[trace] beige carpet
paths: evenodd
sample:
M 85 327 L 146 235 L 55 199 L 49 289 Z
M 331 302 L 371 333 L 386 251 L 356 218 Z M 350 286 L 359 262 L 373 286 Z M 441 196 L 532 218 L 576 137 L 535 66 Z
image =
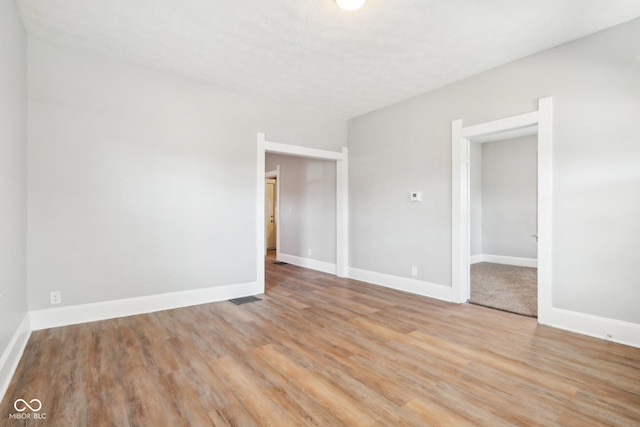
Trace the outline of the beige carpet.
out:
M 537 317 L 537 268 L 532 268 L 482 262 L 471 265 L 471 297 L 469 302 L 476 304 L 529 316 Z

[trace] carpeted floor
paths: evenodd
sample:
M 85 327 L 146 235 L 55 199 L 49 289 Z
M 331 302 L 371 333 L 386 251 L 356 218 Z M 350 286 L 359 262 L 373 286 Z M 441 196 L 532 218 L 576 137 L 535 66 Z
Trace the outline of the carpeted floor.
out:
M 534 317 L 537 317 L 537 268 L 521 267 L 483 262 L 471 265 L 471 297 L 469 302 L 476 304 Z

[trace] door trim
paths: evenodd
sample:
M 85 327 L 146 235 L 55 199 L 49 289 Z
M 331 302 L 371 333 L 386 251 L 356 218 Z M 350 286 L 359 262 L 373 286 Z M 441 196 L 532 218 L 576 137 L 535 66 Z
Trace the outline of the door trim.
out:
M 452 121 L 452 293 L 452 302 L 463 303 L 469 299 L 470 224 L 469 181 L 469 140 L 490 138 L 492 134 L 508 134 L 512 137 L 531 133 L 532 127 L 537 127 L 538 153 L 538 307 L 538 323 L 549 324 L 552 305 L 552 138 L 553 97 L 546 97 L 538 100 L 538 110 L 528 113 L 470 126 L 463 127 L 461 119 Z
M 264 133 L 258 132 L 257 136 L 256 175 L 256 205 L 257 209 L 256 220 L 256 269 L 258 286 L 264 290 L 264 258 L 265 236 L 264 232 L 265 188 L 264 182 L 265 176 L 265 152 L 317 159 L 336 161 L 336 276 L 341 277 L 347 277 L 348 273 L 348 160 L 348 149 L 344 146 L 341 152 L 331 151 L 267 141 Z
M 275 212 L 274 214 L 276 226 L 276 259 L 280 260 L 280 197 L 280 166 L 278 163 L 275 170 L 265 172 L 265 180 L 269 178 L 276 178 L 275 194 L 276 192 Z M 267 245 L 265 241 L 265 255 L 266 257 Z M 265 237 L 266 235 L 266 223 L 265 225 Z

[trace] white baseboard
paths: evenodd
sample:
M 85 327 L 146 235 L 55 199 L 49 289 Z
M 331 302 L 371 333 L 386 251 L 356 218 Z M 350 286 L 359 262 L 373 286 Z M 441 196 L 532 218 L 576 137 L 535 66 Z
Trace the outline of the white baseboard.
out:
M 486 262 L 500 264 L 533 268 L 537 268 L 537 259 L 529 258 L 516 257 L 495 255 L 485 254 L 478 254 L 470 257 L 470 264 L 473 264 L 481 262 Z
M 482 254 L 478 254 L 476 255 L 471 255 L 469 259 L 470 264 L 474 264 L 479 263 L 484 261 L 484 255 Z
M 548 313 L 544 316 L 544 321 L 539 323 L 557 328 L 601 339 L 635 347 L 640 348 L 640 324 L 613 319 L 557 308 L 551 308 Z
M 246 283 L 182 291 L 94 303 L 31 311 L 30 316 L 32 330 L 37 330 L 109 319 L 159 311 L 208 303 L 264 293 L 264 289 L 256 282 Z
M 29 319 L 29 314 L 26 312 L 23 318 L 8 345 L 0 358 L 0 401 L 2 401 L 11 381 L 20 360 L 27 344 L 31 333 L 31 329 Z
M 452 301 L 452 287 L 440 285 L 424 281 L 380 273 L 354 268 L 349 268 L 349 277 L 353 279 L 386 287 L 416 294 L 433 298 L 450 302 Z
M 277 256 L 278 260 L 281 261 L 298 266 L 315 270 L 335 275 L 337 271 L 336 264 L 305 258 L 287 254 L 279 253 Z

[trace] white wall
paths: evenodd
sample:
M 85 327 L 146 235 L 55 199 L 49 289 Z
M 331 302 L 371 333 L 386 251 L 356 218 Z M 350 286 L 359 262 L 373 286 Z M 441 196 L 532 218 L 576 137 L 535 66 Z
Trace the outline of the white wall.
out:
M 470 142 L 469 165 L 470 171 L 469 175 L 470 187 L 470 192 L 469 196 L 470 200 L 469 206 L 470 222 L 470 256 L 483 254 L 482 225 L 482 176 L 483 172 L 482 153 L 482 144 L 477 142 Z
M 63 306 L 255 281 L 256 215 L 256 132 L 265 132 L 270 140 L 339 151 L 346 141 L 346 122 L 272 102 L 232 93 L 156 70 L 124 63 L 99 54 L 68 49 L 29 39 L 29 123 L 28 276 L 29 304 L 31 309 L 49 308 L 49 291 L 62 290 Z
M 534 236 L 537 232 L 537 136 L 529 136 L 513 139 L 487 142 L 481 144 L 482 156 L 481 182 L 482 214 L 482 250 L 484 254 L 524 258 L 537 259 L 537 242 Z
M 280 251 L 285 254 L 336 264 L 336 161 L 319 160 L 266 153 L 266 171 L 275 170 L 277 165 L 280 165 L 280 232 L 281 244 Z
M 354 119 L 349 122 L 350 178 L 351 263 L 353 267 L 408 278 L 411 265 L 417 265 L 423 280 L 447 286 L 451 286 L 451 121 L 460 118 L 468 125 L 537 110 L 537 98 L 553 95 L 554 99 L 553 196 L 553 307 L 640 324 L 640 268 L 640 167 L 640 127 L 638 123 L 640 112 L 640 19 L 630 22 L 500 67 L 462 81 Z M 419 204 L 408 204 L 405 193 L 413 188 L 423 190 L 425 202 Z
M 26 111 L 26 35 L 15 2 L 11 0 L 0 0 L 0 200 L 0 357 L 8 350 L 8 346 L 27 310 L 25 273 L 26 273 L 25 241 L 26 237 L 26 136 L 27 126 Z M 0 398 L 2 398 L 4 374 L 0 361 Z

